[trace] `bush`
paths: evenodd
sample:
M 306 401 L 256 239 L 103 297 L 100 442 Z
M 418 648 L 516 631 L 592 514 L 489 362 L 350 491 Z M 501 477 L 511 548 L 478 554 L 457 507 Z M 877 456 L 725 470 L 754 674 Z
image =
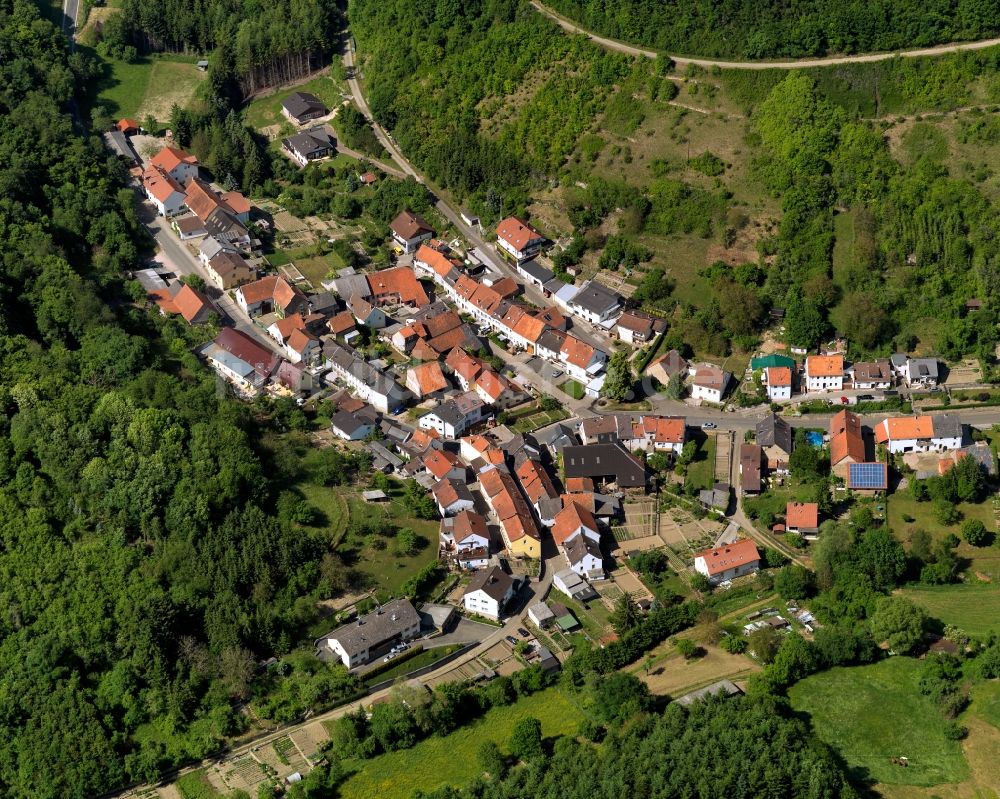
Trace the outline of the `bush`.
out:
M 961 530 L 961 534 L 965 541 L 972 546 L 979 547 L 988 545 L 992 536 L 986 528 L 982 521 L 975 519 L 967 519 L 962 523 Z

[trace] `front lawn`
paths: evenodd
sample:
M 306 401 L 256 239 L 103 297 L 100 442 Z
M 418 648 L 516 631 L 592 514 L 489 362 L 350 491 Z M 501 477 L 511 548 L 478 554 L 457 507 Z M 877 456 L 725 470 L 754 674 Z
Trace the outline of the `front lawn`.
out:
M 968 585 L 954 585 L 907 587 L 900 592 L 926 610 L 929 615 L 947 624 L 956 626 L 970 635 L 983 636 L 994 630 L 1000 630 L 1000 591 L 996 586 L 988 584 Z
M 169 120 L 171 107 L 175 104 L 185 107 L 190 103 L 202 81 L 206 79 L 207 73 L 198 70 L 195 64 L 197 58 L 170 54 L 139 58 L 134 64 L 117 61 L 109 62 L 110 75 L 98 83 L 97 102 L 105 107 L 113 118 L 130 117 L 142 124 L 147 115 L 152 115 L 158 122 L 165 123 Z
M 447 785 L 464 786 L 481 773 L 477 760 L 477 751 L 484 741 L 492 740 L 508 752 L 511 734 L 516 721 L 530 716 L 541 720 L 543 736 L 549 738 L 574 733 L 585 716 L 573 697 L 557 686 L 527 697 L 521 698 L 513 705 L 491 709 L 483 717 L 446 736 L 425 739 L 410 749 L 381 755 L 366 761 L 345 761 L 347 771 L 355 771 L 338 786 L 340 799 L 409 799 L 415 791 L 433 791 Z
M 940 710 L 918 690 L 919 661 L 909 658 L 893 657 L 873 665 L 858 667 L 839 667 L 804 679 L 788 691 L 793 708 L 809 715 L 819 737 L 835 748 L 861 780 L 893 784 L 927 786 L 959 782 L 969 777 L 969 768 L 959 743 L 945 738 L 946 722 Z M 893 758 L 906 757 L 909 765 L 905 767 L 890 762 Z
M 694 458 L 688 466 L 685 478 L 685 486 L 693 485 L 696 490 L 711 489 L 715 481 L 715 464 L 717 441 L 716 436 L 710 435 L 698 442 L 698 449 Z
M 559 389 L 571 397 L 578 400 L 583 399 L 585 395 L 585 388 L 582 384 L 575 380 L 569 379 L 558 386 Z
M 294 91 L 309 93 L 317 97 L 332 111 L 343 99 L 343 84 L 326 73 L 292 89 L 282 89 L 266 96 L 254 98 L 245 111 L 244 120 L 247 125 L 259 129 L 267 126 L 289 122 L 282 114 L 282 104 L 285 98 Z

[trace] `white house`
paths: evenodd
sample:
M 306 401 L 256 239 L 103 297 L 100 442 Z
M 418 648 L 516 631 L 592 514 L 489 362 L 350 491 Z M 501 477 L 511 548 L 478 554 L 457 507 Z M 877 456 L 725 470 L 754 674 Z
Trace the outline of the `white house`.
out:
M 195 156 L 177 148 L 168 146 L 161 149 L 149 162 L 150 167 L 164 172 L 183 187 L 190 180 L 199 176 L 199 162 Z
M 645 415 L 633 425 L 631 433 L 626 438 L 625 442 L 628 448 L 633 451 L 640 449 L 647 451 L 670 453 L 678 457 L 682 452 L 686 437 L 686 420 L 682 417 L 666 417 Z
M 617 293 L 595 280 L 589 280 L 581 286 L 569 303 L 569 309 L 571 313 L 593 324 L 597 325 L 607 322 L 619 314 L 623 306 L 623 298 Z
M 576 380 L 587 384 L 604 370 L 607 357 L 604 352 L 575 337 L 570 334 L 566 334 L 559 352 L 559 360 L 564 366 L 567 373 Z
M 431 238 L 434 234 L 433 230 L 424 219 L 408 209 L 404 209 L 390 224 L 390 230 L 393 238 L 405 253 L 414 252 L 421 242 Z
M 497 228 L 497 246 L 498 252 L 509 257 L 519 264 L 536 256 L 545 242 L 545 238 L 527 222 L 516 217 L 509 217 L 500 222 Z
M 939 380 L 938 361 L 933 358 L 912 358 L 907 361 L 906 373 L 905 377 L 907 386 L 912 387 L 923 387 L 928 388 L 936 386 Z
M 848 370 L 851 377 L 854 389 L 873 389 L 884 390 L 890 388 L 893 383 L 893 370 L 888 360 L 878 360 L 871 362 L 859 362 L 852 365 Z
M 727 391 L 731 377 L 730 373 L 712 365 L 704 365 L 696 368 L 693 380 L 691 384 L 691 398 L 701 400 L 720 404 Z
M 182 187 L 167 171 L 150 166 L 143 172 L 142 181 L 144 191 L 148 199 L 156 207 L 158 215 L 170 218 L 185 208 L 186 195 Z
M 331 419 L 330 429 L 336 435 L 345 440 L 353 441 L 362 440 L 368 436 L 374 428 L 374 422 L 362 418 L 356 414 L 338 410 Z
M 463 597 L 463 605 L 466 611 L 494 619 L 499 619 L 506 605 L 516 593 L 520 583 L 497 565 L 492 568 L 481 571 L 474 577 L 467 587 Z
M 953 415 L 944 414 L 934 416 L 902 417 L 888 418 L 877 424 L 874 429 L 876 442 L 885 446 L 889 453 L 894 454 L 900 453 L 955 450 L 962 447 L 963 437 L 963 428 L 960 420 Z
M 387 651 L 391 645 L 411 640 L 420 634 L 420 616 L 407 599 L 396 599 L 359 618 L 355 621 L 338 628 L 317 641 L 317 647 L 326 646 L 350 669 L 363 665 Z
M 788 367 L 772 367 L 764 369 L 762 381 L 766 388 L 768 399 L 773 402 L 791 399 L 792 390 L 792 370 Z
M 323 353 L 331 373 L 324 378 L 329 383 L 341 382 L 349 387 L 356 396 L 370 404 L 382 413 L 397 413 L 403 409 L 411 395 L 395 381 L 365 361 L 355 352 L 327 339 L 323 347 Z
M 599 544 L 587 535 L 577 535 L 566 543 L 563 548 L 569 566 L 577 574 L 591 581 L 604 579 L 605 575 L 603 564 L 603 558 Z
M 435 430 L 443 437 L 453 439 L 459 437 L 468 427 L 468 422 L 464 415 L 460 413 L 452 400 L 442 403 L 418 419 L 418 426 L 425 430 Z
M 471 493 L 465 483 L 458 479 L 452 478 L 445 478 L 435 483 L 431 490 L 441 516 L 454 516 L 461 512 L 474 509 L 474 501 Z
M 454 517 L 443 520 L 442 527 L 442 542 L 447 546 L 451 546 L 458 550 L 489 550 L 491 543 L 491 537 L 488 530 L 486 519 L 478 513 L 469 509 L 458 512 Z
M 832 355 L 822 356 L 817 355 L 807 357 L 805 366 L 806 392 L 821 391 L 839 391 L 843 389 L 844 373 L 844 360 L 842 355 Z
M 695 557 L 695 570 L 708 578 L 711 583 L 715 584 L 757 571 L 760 564 L 760 555 L 752 539 L 739 539 L 732 543 L 699 552 Z

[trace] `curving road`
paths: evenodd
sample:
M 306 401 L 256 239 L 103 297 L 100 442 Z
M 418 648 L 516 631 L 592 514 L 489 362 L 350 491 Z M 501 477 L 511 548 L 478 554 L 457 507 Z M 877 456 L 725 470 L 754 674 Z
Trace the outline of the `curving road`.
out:
M 679 66 L 693 65 L 706 68 L 716 67 L 741 70 L 800 69 L 889 60 L 897 57 L 914 58 L 943 55 L 963 51 L 978 50 L 1000 45 L 1000 38 L 969 42 L 951 43 L 930 47 L 899 51 L 778 61 L 735 61 L 668 55 Z M 600 36 L 582 28 L 536 0 L 530 0 L 532 6 L 542 14 L 552 19 L 564 30 L 570 33 L 583 35 L 606 49 L 637 56 L 657 58 L 656 52 L 639 48 L 614 39 Z

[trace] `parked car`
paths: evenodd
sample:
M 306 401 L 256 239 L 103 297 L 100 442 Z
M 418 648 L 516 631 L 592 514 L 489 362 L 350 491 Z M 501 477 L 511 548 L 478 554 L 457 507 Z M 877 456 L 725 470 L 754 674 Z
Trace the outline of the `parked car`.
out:
M 716 429 L 718 424 L 708 421 L 710 422 L 705 422 L 701 425 L 702 429 Z
M 517 631 L 519 635 L 523 638 L 527 638 L 531 635 L 530 634 L 527 629 L 522 628 L 518 628 Z
M 387 663 L 394 659 L 397 655 L 397 652 L 390 651 L 383 659 L 383 663 Z
M 510 635 L 508 635 L 504 637 L 506 641 L 513 646 L 517 644 L 518 642 L 516 638 Z

